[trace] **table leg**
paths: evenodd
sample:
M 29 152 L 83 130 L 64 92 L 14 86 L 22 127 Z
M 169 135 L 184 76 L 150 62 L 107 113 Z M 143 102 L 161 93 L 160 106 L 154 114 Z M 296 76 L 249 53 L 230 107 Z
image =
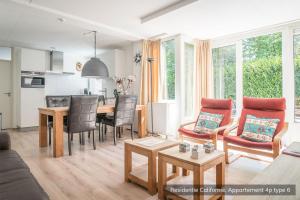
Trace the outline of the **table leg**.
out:
M 39 146 L 42 147 L 47 147 L 48 143 L 47 138 L 47 115 L 45 115 L 41 113 L 39 113 Z
M 132 170 L 132 153 L 130 148 L 128 144 L 125 143 L 125 158 L 124 162 L 125 162 L 124 164 L 125 168 L 124 166 L 125 173 L 124 171 L 125 177 L 124 175 L 125 181 L 125 182 L 129 182 L 129 178 L 128 177 L 130 173 Z
M 156 193 L 157 189 L 156 182 L 156 154 L 157 153 L 153 152 L 148 155 L 148 190 L 151 195 L 157 194 Z
M 216 166 L 216 187 L 218 188 L 222 188 L 225 184 L 225 160 L 224 160 Z M 221 195 L 220 199 L 224 200 L 225 199 L 224 194 L 221 194 Z
M 179 174 L 179 167 L 178 167 L 174 165 L 172 165 L 172 174 L 173 172 L 174 176 L 178 176 Z
M 164 192 L 164 188 L 166 184 L 167 178 L 167 164 L 160 155 L 158 158 L 158 199 L 163 200 L 165 196 Z
M 195 166 L 193 170 L 193 182 L 194 188 L 198 189 L 199 191 L 204 185 L 204 173 L 202 168 L 201 167 L 197 167 Z M 193 199 L 196 200 L 202 200 L 204 199 L 204 195 L 203 192 L 197 191 L 199 192 L 194 192 Z
M 141 110 L 138 110 L 138 134 L 139 138 L 142 138 L 146 136 L 146 110 L 144 105 Z
M 58 112 L 56 112 L 53 117 L 53 135 L 54 139 L 53 144 L 53 156 L 56 157 L 60 157 L 64 155 L 64 150 L 63 133 L 64 135 L 63 128 L 63 117 L 62 113 Z
M 190 175 L 190 171 L 186 169 L 183 168 L 182 171 L 182 176 L 189 176 Z

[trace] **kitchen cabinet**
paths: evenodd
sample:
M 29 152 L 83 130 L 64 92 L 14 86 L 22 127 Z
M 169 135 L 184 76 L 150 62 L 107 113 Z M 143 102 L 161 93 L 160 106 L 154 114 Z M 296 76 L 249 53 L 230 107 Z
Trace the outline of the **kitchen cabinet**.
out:
M 46 70 L 46 51 L 36 50 L 32 49 L 22 48 L 21 51 L 21 70 L 24 71 L 30 71 L 41 72 L 45 72 Z

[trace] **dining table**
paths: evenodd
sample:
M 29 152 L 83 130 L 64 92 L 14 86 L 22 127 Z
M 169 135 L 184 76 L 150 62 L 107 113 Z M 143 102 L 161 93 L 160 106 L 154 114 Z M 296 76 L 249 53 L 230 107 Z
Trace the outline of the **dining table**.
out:
M 64 130 L 63 117 L 68 115 L 69 111 L 69 107 L 38 107 L 39 115 L 39 147 L 47 147 L 48 145 L 47 129 L 48 125 L 48 116 L 53 116 L 53 157 L 60 157 L 64 156 Z M 136 110 L 138 114 L 138 134 L 139 138 L 145 137 L 147 135 L 146 126 L 146 109 L 144 105 L 137 105 Z M 110 105 L 99 105 L 97 108 L 97 113 L 113 113 L 115 105 Z

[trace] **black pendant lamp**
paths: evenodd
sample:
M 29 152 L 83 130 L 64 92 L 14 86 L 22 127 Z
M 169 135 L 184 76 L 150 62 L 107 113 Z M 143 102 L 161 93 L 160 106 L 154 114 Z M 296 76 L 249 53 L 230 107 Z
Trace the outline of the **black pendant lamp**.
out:
M 108 68 L 107 67 L 100 59 L 96 57 L 96 36 L 97 32 L 96 31 L 92 31 L 94 34 L 94 57 L 90 58 L 90 60 L 85 63 L 83 67 L 81 75 L 82 77 L 93 78 L 101 79 L 108 78 L 109 76 Z

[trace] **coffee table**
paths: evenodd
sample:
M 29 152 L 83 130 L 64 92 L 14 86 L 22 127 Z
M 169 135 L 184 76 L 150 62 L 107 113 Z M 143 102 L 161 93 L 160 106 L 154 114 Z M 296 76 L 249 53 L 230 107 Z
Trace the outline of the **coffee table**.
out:
M 157 155 L 158 151 L 162 150 L 178 145 L 179 141 L 167 140 L 156 137 L 148 137 L 144 138 L 132 140 L 125 140 L 125 161 L 124 165 L 125 171 L 125 182 L 133 182 L 137 184 L 146 188 L 151 195 L 157 194 Z M 141 173 L 135 173 L 132 170 L 132 152 L 148 157 L 148 164 L 143 171 L 147 171 L 148 167 L 148 176 L 146 181 L 141 177 Z M 178 174 L 178 171 L 176 171 L 176 167 L 174 167 L 173 172 Z
M 167 175 L 167 165 L 168 163 L 184 169 L 189 170 L 193 172 L 193 186 L 199 189 L 203 188 L 204 182 L 204 172 L 212 167 L 216 167 L 216 187 L 221 189 L 224 185 L 225 181 L 225 156 L 224 152 L 219 151 L 215 150 L 214 152 L 210 153 L 205 153 L 203 149 L 200 150 L 198 159 L 194 159 L 190 158 L 191 152 L 183 153 L 179 152 L 179 148 L 180 147 L 176 146 L 171 148 L 158 152 L 158 198 L 162 200 L 168 197 L 172 197 L 172 199 L 187 199 L 187 196 L 182 196 L 178 194 L 173 193 L 166 189 L 167 183 L 168 182 Z M 192 196 L 194 200 L 200 200 L 204 199 L 204 194 L 201 192 L 194 192 Z M 219 193 L 211 196 L 215 199 L 224 199 L 224 195 Z M 176 177 L 172 177 L 175 179 L 179 178 L 180 179 L 185 177 Z M 171 184 L 179 184 L 174 182 Z M 182 183 L 186 184 L 185 182 Z

